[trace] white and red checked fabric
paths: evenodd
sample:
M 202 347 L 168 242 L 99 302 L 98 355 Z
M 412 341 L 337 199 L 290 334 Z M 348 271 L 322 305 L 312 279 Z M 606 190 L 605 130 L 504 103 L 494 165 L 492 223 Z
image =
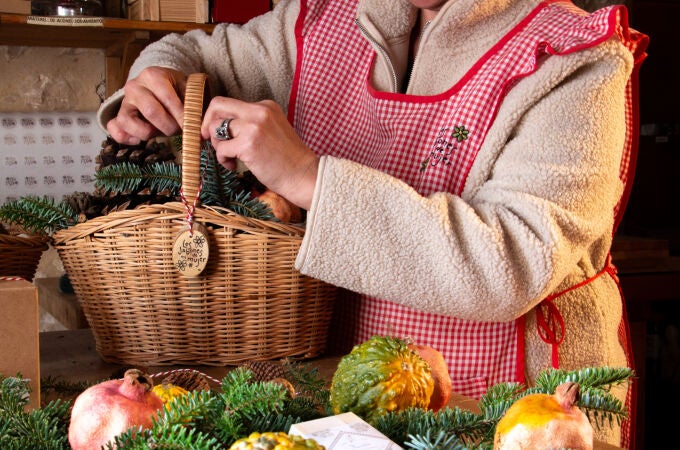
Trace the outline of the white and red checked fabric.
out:
M 613 6 L 588 15 L 565 2 L 548 1 L 541 4 L 478 62 L 460 82 L 442 94 L 430 96 L 416 96 L 376 91 L 370 84 L 369 76 L 375 57 L 374 51 L 354 23 L 357 1 L 303 0 L 298 28 L 298 63 L 289 110 L 290 119 L 303 141 L 320 155 L 330 155 L 356 161 L 399 178 L 424 195 L 444 191 L 459 195 L 465 184 L 467 176 L 502 101 L 517 80 L 534 72 L 544 58 L 589 48 L 627 29 L 620 22 L 620 9 Z M 461 320 L 451 317 L 417 311 L 382 299 L 363 296 L 360 303 L 354 343 L 362 342 L 376 334 L 407 336 L 440 350 L 446 359 L 457 392 L 479 398 L 491 384 L 508 381 L 523 381 L 523 319 L 509 323 L 486 323 Z

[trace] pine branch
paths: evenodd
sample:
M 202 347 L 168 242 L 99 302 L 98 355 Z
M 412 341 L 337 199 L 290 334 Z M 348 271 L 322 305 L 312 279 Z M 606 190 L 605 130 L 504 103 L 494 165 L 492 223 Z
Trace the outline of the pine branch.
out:
M 479 406 L 484 416 L 488 420 L 498 421 L 502 417 L 509 406 L 521 396 L 525 394 L 525 387 L 518 383 L 502 383 L 490 387 L 485 394 L 479 401 Z
M 120 162 L 122 163 L 113 164 L 103 168 L 95 174 L 95 187 L 108 192 L 126 193 L 140 190 L 146 188 L 158 192 L 168 189 L 173 196 L 178 195 L 181 182 L 181 167 L 172 162 L 159 162 L 147 165 L 143 168 L 136 164 L 128 162 Z
M 297 361 L 286 360 L 283 364 L 287 377 L 295 387 L 297 392 L 297 397 L 304 397 L 310 399 L 314 406 L 321 411 L 325 411 L 330 403 L 330 393 L 328 389 L 327 382 L 322 378 L 317 369 L 310 364 Z
M 445 408 L 435 415 L 430 412 L 417 409 L 388 414 L 380 418 L 376 424 L 376 428 L 395 442 L 412 442 L 411 447 L 418 450 L 426 450 L 438 440 L 445 445 L 453 445 L 452 449 L 461 443 L 468 448 L 492 448 L 496 425 L 509 407 L 520 398 L 533 393 L 554 394 L 556 387 L 565 382 L 572 381 L 579 383 L 581 398 L 576 404 L 583 409 L 595 426 L 613 425 L 614 421 L 619 422 L 628 415 L 624 405 L 609 392 L 612 386 L 622 384 L 634 376 L 634 372 L 627 368 L 598 367 L 570 371 L 550 369 L 540 373 L 534 386 L 529 388 L 517 383 L 500 383 L 490 387 L 480 400 L 479 405 L 482 414 L 477 415 L 467 411 Z M 447 441 L 452 436 L 456 436 L 456 440 Z
M 259 417 L 255 417 L 248 425 L 248 427 L 243 434 L 248 435 L 254 432 L 261 432 L 261 430 L 265 430 L 273 432 L 288 432 L 293 424 L 303 421 L 298 417 L 287 415 L 276 414 L 272 413 Z
M 57 203 L 52 199 L 46 196 L 41 197 L 35 196 L 26 196 L 16 200 L 7 202 L 0 207 L 0 219 L 10 223 L 14 223 L 19 225 L 26 230 L 32 233 L 43 234 L 48 234 L 77 224 L 77 215 L 67 203 L 63 202 Z
M 274 218 L 273 214 L 268 205 L 251 197 L 250 187 L 243 184 L 237 172 L 229 170 L 219 164 L 212 146 L 208 141 L 202 151 L 201 168 L 204 173 L 204 183 L 201 198 L 203 204 L 224 207 L 244 216 L 264 220 L 270 220 Z
M 615 423 L 620 424 L 628 415 L 625 405 L 616 397 L 612 393 L 597 388 L 588 387 L 579 389 L 579 399 L 576 403 L 578 407 L 584 410 L 590 421 L 595 424 L 598 429 L 604 428 L 607 424 L 611 427 Z
M 33 449 L 60 450 L 69 448 L 67 440 L 67 427 L 70 409 L 70 403 L 58 400 L 51 402 L 44 408 L 27 412 L 23 409 L 28 402 L 30 393 L 28 381 L 18 376 L 3 378 L 0 387 L 0 448 L 15 450 Z
M 417 436 L 416 442 L 421 437 L 427 437 L 429 433 L 435 433 L 438 438 L 440 432 L 448 436 L 456 436 L 456 440 L 467 445 L 473 445 L 487 437 L 495 427 L 496 421 L 487 419 L 481 414 L 477 414 L 458 408 L 444 408 L 436 413 L 432 411 L 418 408 L 411 408 L 403 411 L 388 413 L 377 420 L 375 427 L 394 442 L 406 442 Z M 426 438 L 424 442 L 429 442 L 431 438 Z
M 242 192 L 236 194 L 226 206 L 229 210 L 230 209 L 236 213 L 244 216 L 264 220 L 269 220 L 274 217 L 272 212 L 268 205 L 256 199 L 250 199 L 250 192 Z
M 454 435 L 447 434 L 443 430 L 431 437 L 431 430 L 428 430 L 424 435 L 414 436 L 409 434 L 409 440 L 405 444 L 406 447 L 416 450 L 465 450 L 469 448 Z
M 197 391 L 170 401 L 156 419 L 151 430 L 129 430 L 119 436 L 106 448 L 124 450 L 157 449 L 193 449 L 208 450 L 227 449 L 235 440 L 255 431 L 288 431 L 292 424 L 330 414 L 326 397 L 328 390 L 315 368 L 297 363 L 285 363 L 286 370 L 300 395 L 292 399 L 283 385 L 273 382 L 255 382 L 252 371 L 243 367 L 232 370 L 222 380 L 221 391 Z M 481 414 L 456 408 L 445 408 L 437 412 L 414 408 L 381 416 L 375 424 L 376 428 L 397 444 L 416 450 L 452 450 L 467 449 L 492 450 L 496 424 L 509 405 L 523 396 L 533 392 L 554 393 L 554 387 L 568 380 L 581 383 L 581 398 L 578 405 L 589 412 L 589 417 L 601 425 L 621 420 L 625 415 L 624 405 L 610 392 L 611 387 L 625 382 L 634 375 L 630 369 L 590 368 L 577 371 L 546 371 L 539 376 L 536 385 L 528 389 L 516 383 L 502 383 L 491 387 L 479 402 Z M 3 378 L 0 387 L 0 449 L 67 449 L 67 431 L 70 403 L 52 402 L 43 409 L 29 414 L 23 411 L 28 399 L 28 382 L 17 377 Z M 317 396 L 310 394 L 315 388 L 325 393 Z
M 238 367 L 228 373 L 222 383 L 222 387 L 225 399 L 227 413 L 236 414 L 245 418 L 249 419 L 258 415 L 264 415 L 274 412 L 279 412 L 283 409 L 283 405 L 288 395 L 285 387 L 277 383 L 269 382 L 252 382 L 252 372 L 248 369 L 242 367 Z
M 218 163 L 214 154 L 207 148 L 203 148 L 201 155 L 200 168 L 203 184 L 200 196 L 201 201 L 204 205 L 225 207 L 243 216 L 265 220 L 274 218 L 269 206 L 256 199 L 251 198 L 251 193 L 241 184 L 237 173 L 226 169 Z M 147 165 L 143 168 L 135 164 L 127 162 L 122 162 L 102 168 L 96 175 L 95 187 L 102 189 L 107 192 L 127 193 L 141 190 L 146 188 L 156 192 L 168 190 L 173 197 L 179 194 L 182 179 L 181 166 L 171 162 L 161 162 Z

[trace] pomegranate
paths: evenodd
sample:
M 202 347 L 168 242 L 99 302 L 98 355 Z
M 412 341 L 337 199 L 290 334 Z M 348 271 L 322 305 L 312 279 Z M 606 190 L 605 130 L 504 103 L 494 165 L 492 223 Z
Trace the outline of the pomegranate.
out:
M 285 198 L 271 190 L 266 190 L 256 198 L 269 206 L 274 216 L 280 221 L 284 223 L 296 223 L 302 221 L 302 212 L 300 208 L 289 201 Z
M 434 389 L 428 407 L 429 410 L 437 411 L 447 405 L 450 399 L 452 391 L 452 382 L 448 370 L 448 366 L 442 354 L 436 349 L 429 346 L 412 343 L 408 346 L 430 365 L 431 370 L 431 374 L 434 380 Z
M 552 449 L 564 448 L 584 450 L 593 450 L 593 428 L 584 412 L 575 405 L 579 390 L 579 384 L 572 382 L 567 382 L 558 386 L 554 395 L 544 394 L 530 394 L 518 400 L 510 406 L 497 425 L 494 440 L 494 450 L 536 449 L 541 448 Z
M 151 428 L 152 424 L 152 418 L 163 406 L 163 401 L 155 394 L 151 390 L 153 383 L 149 377 L 138 369 L 130 369 L 125 372 L 123 379 L 105 381 L 88 388 L 77 397 L 73 405 L 68 435 L 69 442 L 73 450 L 86 450 L 99 449 L 116 436 L 133 427 Z

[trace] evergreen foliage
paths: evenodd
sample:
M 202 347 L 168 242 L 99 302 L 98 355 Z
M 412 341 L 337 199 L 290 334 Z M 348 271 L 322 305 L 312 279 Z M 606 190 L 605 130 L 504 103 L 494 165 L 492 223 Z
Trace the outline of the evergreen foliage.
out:
M 14 223 L 19 225 L 28 232 L 39 234 L 48 234 L 77 224 L 77 215 L 67 203 L 63 202 L 57 203 L 52 199 L 45 196 L 26 196 L 17 200 L 9 201 L 0 207 L 0 220 L 10 223 Z
M 635 375 L 631 369 L 623 368 L 598 367 L 569 371 L 554 369 L 544 371 L 538 376 L 534 386 L 527 387 L 517 383 L 500 383 L 489 388 L 479 402 L 479 406 L 481 413 L 477 414 L 455 408 L 445 408 L 436 413 L 420 409 L 412 409 L 383 416 L 376 424 L 376 428 L 395 442 L 404 442 L 406 446 L 415 450 L 427 450 L 436 448 L 449 449 L 465 448 L 476 449 L 492 449 L 495 427 L 508 408 L 519 398 L 534 393 L 554 394 L 558 385 L 568 381 L 579 382 L 581 395 L 576 405 L 584 411 L 596 426 L 612 425 L 615 421 L 619 423 L 628 415 L 625 406 L 611 394 L 611 388 L 629 380 Z
M 251 197 L 251 191 L 242 182 L 237 172 L 226 169 L 218 163 L 213 148 L 207 141 L 201 151 L 200 169 L 203 180 L 200 199 L 203 205 L 224 207 L 244 216 L 266 220 L 273 218 L 271 211 L 267 205 Z M 170 191 L 172 197 L 179 197 L 181 185 L 181 166 L 171 162 L 164 162 L 154 163 L 142 168 L 132 163 L 124 162 L 105 167 L 96 174 L 95 186 L 105 191 L 122 192 L 136 191 L 147 188 L 155 192 Z
M 52 401 L 45 407 L 28 412 L 24 409 L 28 403 L 30 392 L 29 382 L 19 374 L 15 377 L 0 377 L 0 447 L 4 450 L 24 450 L 28 449 L 57 450 L 68 448 L 67 432 L 70 415 L 70 403 L 59 400 Z
M 116 437 L 105 449 L 133 450 L 170 449 L 225 450 L 236 440 L 253 432 L 279 431 L 288 432 L 292 424 L 329 415 L 328 388 L 318 372 L 308 364 L 286 362 L 287 379 L 295 386 L 296 396 L 292 399 L 284 386 L 273 381 L 262 382 L 254 381 L 254 373 L 243 367 L 232 370 L 222 380 L 221 389 L 210 391 L 194 391 L 168 402 L 149 430 L 129 430 Z M 580 383 L 582 395 L 577 405 L 587 411 L 591 420 L 611 424 L 626 417 L 625 407 L 609 393 L 612 387 L 626 382 L 635 375 L 631 369 L 600 367 L 574 371 L 550 370 L 541 373 L 534 386 L 528 388 L 516 383 L 502 383 L 491 387 L 479 402 L 480 413 L 454 408 L 445 408 L 437 412 L 414 408 L 381 416 L 375 427 L 404 449 L 433 450 L 492 449 L 495 426 L 509 406 L 522 396 L 537 392 L 552 394 L 558 385 L 569 380 Z M 70 412 L 70 402 L 54 401 L 37 411 L 25 412 L 23 408 L 28 400 L 28 382 L 18 377 L 0 378 L 0 448 L 14 450 L 34 448 L 68 450 L 67 434 Z M 60 386 L 53 379 L 50 386 Z
M 246 217 L 268 220 L 274 219 L 270 207 L 252 196 L 250 187 L 238 173 L 226 169 L 218 163 L 214 151 L 207 141 L 201 152 L 201 169 L 203 180 L 200 199 L 203 205 L 226 208 Z M 126 193 L 140 191 L 146 189 L 153 193 L 168 192 L 167 200 L 179 199 L 181 184 L 181 166 L 167 161 L 142 166 L 129 162 L 121 162 L 104 167 L 95 174 L 95 187 L 104 192 Z M 39 234 L 51 234 L 56 231 L 76 225 L 78 221 L 78 215 L 64 199 L 58 203 L 46 196 L 26 196 L 0 206 L 0 221 L 17 224 L 29 232 Z

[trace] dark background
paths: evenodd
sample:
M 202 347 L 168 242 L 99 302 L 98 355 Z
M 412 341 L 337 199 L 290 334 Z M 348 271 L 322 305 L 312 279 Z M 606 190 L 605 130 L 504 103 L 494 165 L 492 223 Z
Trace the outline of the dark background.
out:
M 584 9 L 592 10 L 611 4 L 624 4 L 628 7 L 631 26 L 649 36 L 648 56 L 640 71 L 640 139 L 636 170 L 632 191 L 618 235 L 638 237 L 665 243 L 669 257 L 666 262 L 652 261 L 650 265 L 659 264 L 660 269 L 641 266 L 639 270 L 650 272 L 642 275 L 630 274 L 641 279 L 646 275 L 650 281 L 645 288 L 646 292 L 626 295 L 631 325 L 642 329 L 642 335 L 637 338 L 643 341 L 636 351 L 636 372 L 643 374 L 639 424 L 637 436 L 637 449 L 680 448 L 672 432 L 679 414 L 666 412 L 680 402 L 680 292 L 678 288 L 680 276 L 680 217 L 677 210 L 680 206 L 680 63 L 680 0 L 658 2 L 639 0 L 615 1 L 587 1 L 573 1 Z

